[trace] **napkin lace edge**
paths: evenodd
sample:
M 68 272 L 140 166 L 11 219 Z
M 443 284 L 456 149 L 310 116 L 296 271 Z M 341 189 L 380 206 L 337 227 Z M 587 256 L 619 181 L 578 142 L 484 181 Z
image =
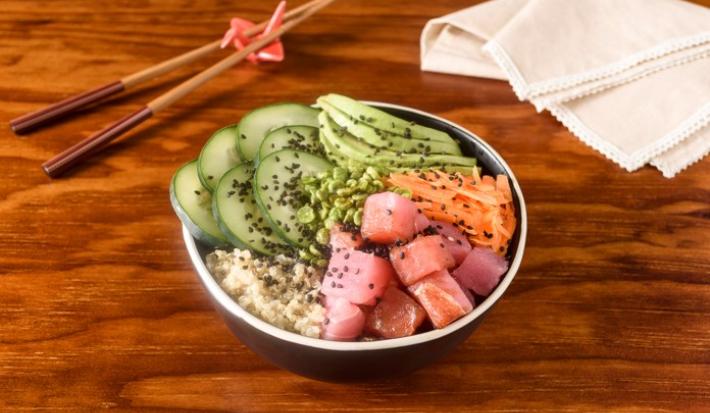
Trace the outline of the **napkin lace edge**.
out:
M 671 166 L 668 162 L 659 159 L 655 159 L 650 162 L 650 164 L 659 170 L 665 178 L 671 178 L 698 162 L 710 154 L 710 141 L 707 141 L 705 149 L 695 154 L 683 164 L 675 166 Z
M 606 141 L 582 122 L 573 112 L 563 105 L 559 104 L 554 104 L 547 108 L 553 116 L 584 143 L 599 152 L 607 158 L 630 172 L 637 170 L 656 156 L 670 149 L 710 123 L 710 101 L 692 115 L 682 122 L 674 129 L 652 144 L 636 151 L 629 155 L 622 151 L 614 145 Z M 692 161 L 694 162 L 705 156 L 701 155 L 699 159 Z M 666 173 L 662 169 L 662 172 L 666 178 Z M 676 173 L 681 171 L 684 167 L 679 169 Z
M 684 57 L 674 60 L 668 61 L 656 66 L 651 67 L 625 77 L 618 78 L 614 81 L 586 89 L 580 90 L 572 94 L 556 98 L 545 98 L 547 97 L 534 98 L 530 100 L 538 112 L 543 111 L 551 105 L 557 103 L 563 103 L 582 98 L 608 90 L 612 88 L 624 85 L 654 74 L 658 72 L 710 57 L 710 48 L 704 49 L 698 54 Z
M 493 39 L 489 40 L 483 47 L 484 51 L 489 54 L 506 73 L 515 93 L 521 101 L 537 96 L 558 91 L 584 83 L 616 75 L 642 62 L 659 58 L 681 50 L 686 49 L 710 42 L 710 32 L 703 32 L 695 35 L 670 40 L 662 43 L 652 48 L 635 53 L 615 62 L 593 69 L 571 75 L 558 77 L 535 83 L 528 83 L 522 75 L 515 64 L 500 43 Z

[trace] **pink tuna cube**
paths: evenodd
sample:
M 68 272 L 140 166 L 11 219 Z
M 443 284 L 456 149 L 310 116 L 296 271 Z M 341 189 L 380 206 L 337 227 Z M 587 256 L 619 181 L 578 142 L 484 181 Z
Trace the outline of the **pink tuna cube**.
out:
M 335 297 L 327 299 L 326 304 L 326 317 L 323 323 L 321 337 L 327 340 L 344 341 L 348 341 L 353 340 L 360 336 L 365 324 L 366 317 L 363 311 L 357 305 L 351 304 L 347 299 Z
M 334 251 L 329 262 L 328 267 L 321 286 L 321 293 L 329 297 L 343 297 L 353 304 L 360 304 L 371 305 L 376 297 L 381 297 L 394 276 L 394 270 L 388 261 L 375 255 L 355 250 L 342 249 L 338 252 Z
M 431 224 L 436 231 L 441 235 L 448 250 L 450 251 L 456 262 L 456 265 L 460 265 L 464 260 L 472 248 L 472 247 L 466 236 L 456 227 L 450 223 L 438 221 L 432 221 Z
M 502 275 L 508 270 L 508 262 L 502 257 L 498 255 L 490 249 L 485 247 L 476 247 L 471 250 L 461 265 L 452 272 L 453 276 L 458 280 L 461 285 L 472 290 L 477 294 L 483 296 L 489 295 L 498 284 Z

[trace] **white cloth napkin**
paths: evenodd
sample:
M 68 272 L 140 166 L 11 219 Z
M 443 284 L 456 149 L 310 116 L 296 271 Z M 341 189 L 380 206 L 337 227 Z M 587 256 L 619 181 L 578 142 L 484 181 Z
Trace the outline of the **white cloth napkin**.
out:
M 710 9 L 676 0 L 493 0 L 428 22 L 421 36 L 422 70 L 509 80 L 520 100 L 529 100 L 539 110 L 548 110 L 583 141 L 631 172 L 650 162 L 669 178 L 710 152 Z

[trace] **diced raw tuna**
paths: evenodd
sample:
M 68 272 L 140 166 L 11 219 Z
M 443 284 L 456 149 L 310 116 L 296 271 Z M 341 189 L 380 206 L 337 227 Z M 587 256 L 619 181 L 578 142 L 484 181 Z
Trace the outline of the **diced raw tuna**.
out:
M 403 241 L 411 239 L 415 232 L 415 219 L 418 213 L 415 204 L 410 200 L 392 192 L 384 192 L 371 195 L 366 199 L 363 209 L 363 214 L 361 232 L 364 237 L 373 242 L 383 244 L 391 244 L 398 240 Z
M 442 328 L 471 311 L 474 307 L 458 283 L 451 276 L 447 270 L 442 270 L 426 277 L 415 284 L 410 286 L 409 290 L 426 311 L 435 328 Z
M 415 218 L 415 231 L 416 233 L 420 233 L 430 226 L 430 222 L 428 218 L 422 213 L 418 212 Z
M 472 249 L 460 266 L 451 273 L 463 286 L 472 290 L 477 294 L 483 296 L 489 295 L 499 282 L 501 276 L 508 270 L 508 263 L 504 258 L 498 255 L 490 249 L 485 247 L 477 247 Z
M 466 236 L 456 227 L 450 223 L 438 221 L 432 221 L 431 224 L 442 237 L 447 248 L 450 251 L 456 262 L 456 265 L 460 265 L 466 257 L 469 252 L 471 251 L 472 247 Z
M 352 304 L 346 299 L 337 297 L 333 298 L 332 297 L 326 300 L 325 317 L 322 327 L 322 338 L 329 340 L 344 341 L 352 340 L 361 335 L 365 323 L 366 317 L 363 311 L 356 305 Z
M 475 298 L 473 294 L 472 294 L 470 290 L 463 286 L 452 276 L 457 282 L 459 286 L 474 308 L 476 305 Z
M 413 284 L 428 274 L 455 266 L 455 260 L 449 251 L 445 246 L 444 241 L 440 235 L 433 235 L 429 236 L 420 236 L 404 246 L 394 247 L 390 251 L 390 260 L 403 284 L 408 286 Z
M 371 299 L 366 302 L 360 305 L 365 306 L 375 306 L 377 303 L 377 297 L 372 297 Z M 391 277 L 394 278 L 396 277 Z
M 384 295 L 380 301 L 368 315 L 366 319 L 365 330 L 369 333 L 379 337 L 388 338 L 395 338 L 409 336 L 413 334 L 426 317 L 426 313 L 420 305 L 406 293 L 395 287 L 391 287 L 386 290 Z
M 327 270 L 322 282 L 321 293 L 330 297 L 342 297 L 354 304 L 367 304 L 372 303 L 374 298 L 381 297 L 395 275 L 392 267 L 388 261 L 375 255 L 360 251 L 344 249 L 338 252 L 333 251 Z
M 330 230 L 330 238 L 329 243 L 333 252 L 339 248 L 342 249 L 355 249 L 360 247 L 364 244 L 360 234 L 356 234 L 343 230 L 342 225 L 334 225 Z

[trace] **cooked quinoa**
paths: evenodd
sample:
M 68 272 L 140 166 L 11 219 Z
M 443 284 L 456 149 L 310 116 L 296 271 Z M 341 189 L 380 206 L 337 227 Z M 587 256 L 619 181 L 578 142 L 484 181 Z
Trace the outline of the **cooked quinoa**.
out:
M 252 314 L 277 327 L 311 337 L 319 337 L 325 312 L 318 299 L 318 294 L 321 284 L 322 270 L 282 255 L 268 258 L 254 258 L 249 250 L 240 250 L 235 248 L 232 252 L 217 250 L 206 256 L 207 267 L 213 276 L 227 293 L 242 307 Z

